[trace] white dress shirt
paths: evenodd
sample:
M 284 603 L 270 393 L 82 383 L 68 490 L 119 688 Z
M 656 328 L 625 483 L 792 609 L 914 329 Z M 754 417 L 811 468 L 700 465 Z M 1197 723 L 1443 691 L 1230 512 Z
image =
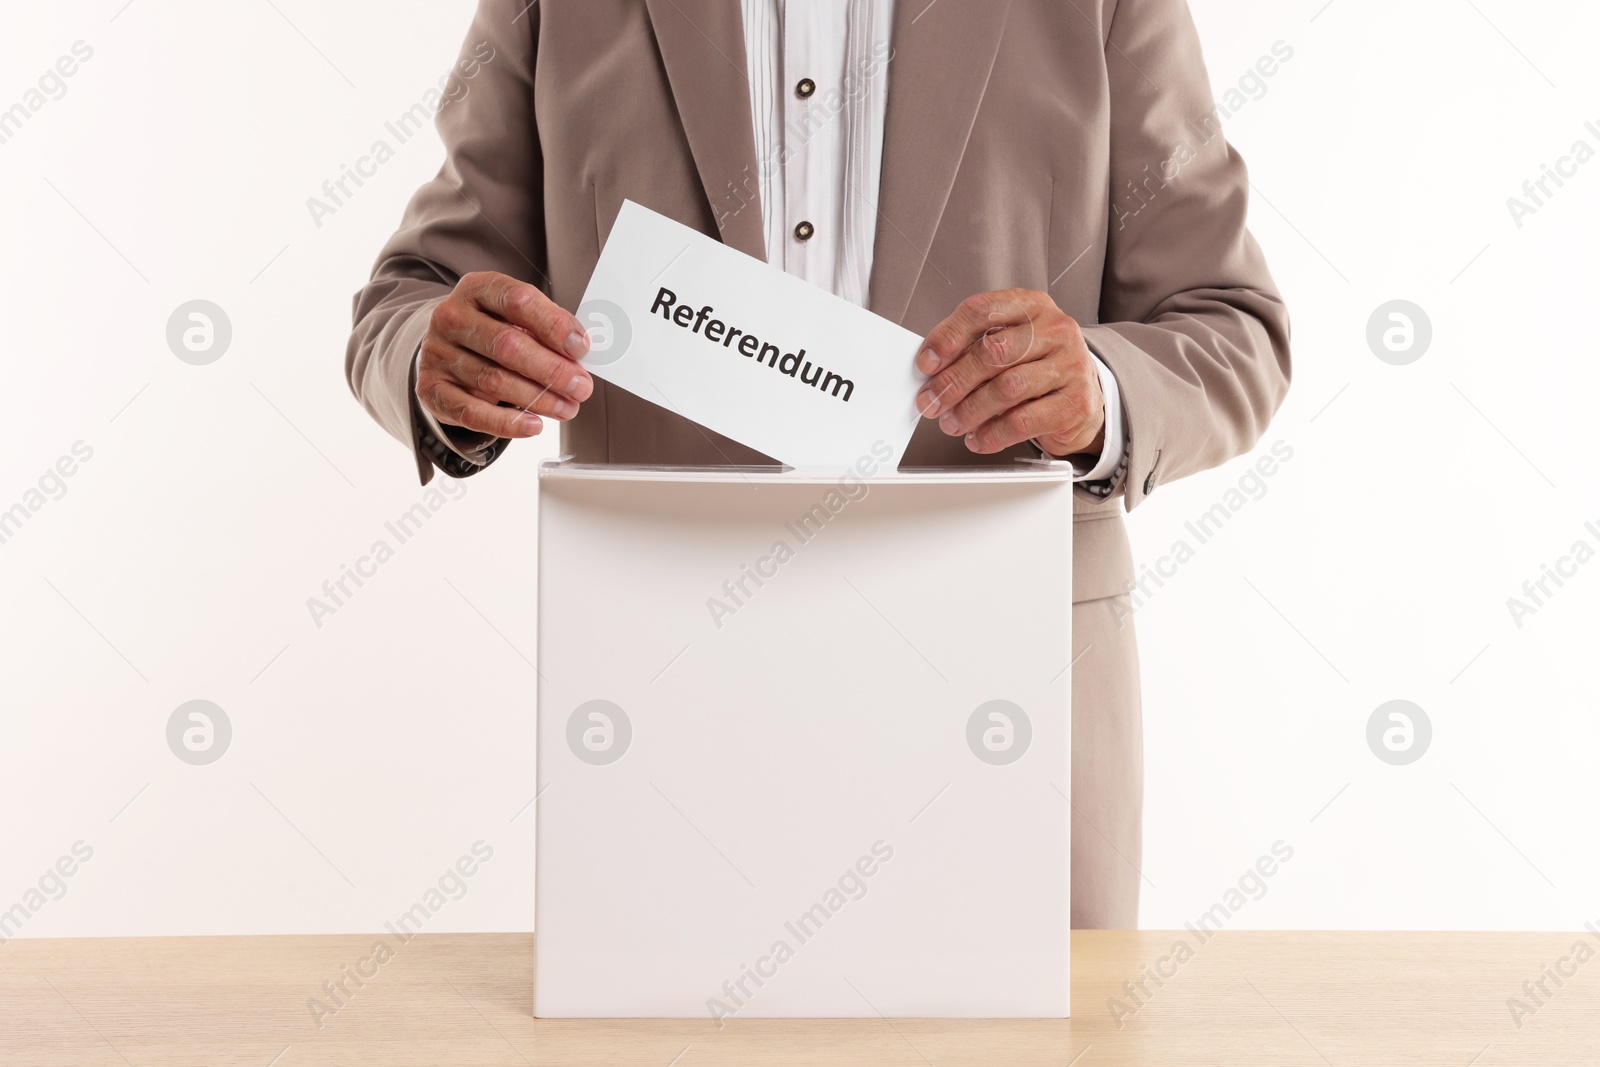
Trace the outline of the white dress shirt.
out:
M 873 253 L 888 85 L 893 0 L 741 0 L 760 194 L 769 263 L 865 307 Z M 1094 356 L 1105 403 L 1105 444 L 1098 461 L 1088 468 L 1075 466 L 1075 481 L 1100 481 L 1113 475 L 1124 453 L 1125 440 L 1119 388 L 1109 369 Z

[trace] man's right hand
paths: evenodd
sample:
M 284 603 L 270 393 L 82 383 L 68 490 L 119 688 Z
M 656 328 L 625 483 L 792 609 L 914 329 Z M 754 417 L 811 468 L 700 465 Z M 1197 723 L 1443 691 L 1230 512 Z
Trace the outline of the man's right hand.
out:
M 543 427 L 540 415 L 562 421 L 570 420 L 594 390 L 592 376 L 577 362 L 590 350 L 588 335 L 579 321 L 534 287 L 501 273 L 481 272 L 464 275 L 450 296 L 434 308 L 418 359 L 416 394 L 421 405 L 443 424 L 504 438 L 522 438 L 538 434 Z

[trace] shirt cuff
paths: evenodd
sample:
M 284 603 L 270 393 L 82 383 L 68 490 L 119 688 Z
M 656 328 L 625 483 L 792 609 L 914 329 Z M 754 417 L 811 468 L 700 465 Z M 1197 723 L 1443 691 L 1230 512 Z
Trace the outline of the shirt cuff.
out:
M 1111 478 L 1118 472 L 1126 450 L 1126 433 L 1119 387 L 1114 375 L 1098 356 L 1091 353 L 1101 388 L 1104 404 L 1104 439 L 1102 451 L 1092 466 L 1085 467 L 1082 461 L 1086 456 L 1063 457 L 1072 465 L 1074 472 L 1073 482 L 1100 482 Z M 1047 456 L 1052 455 L 1035 442 L 1035 446 Z

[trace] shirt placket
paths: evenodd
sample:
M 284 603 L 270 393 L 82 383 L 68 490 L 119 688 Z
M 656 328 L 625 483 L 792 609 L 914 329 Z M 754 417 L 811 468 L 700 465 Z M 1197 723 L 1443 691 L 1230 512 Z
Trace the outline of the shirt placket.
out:
M 825 288 L 833 289 L 833 255 L 829 254 L 839 239 L 832 208 L 837 199 L 830 190 L 830 176 L 838 163 L 831 150 L 838 117 L 829 115 L 825 103 L 836 90 L 837 74 L 832 61 L 833 3 L 784 3 L 782 94 L 784 105 L 785 185 L 784 262 L 786 271 Z

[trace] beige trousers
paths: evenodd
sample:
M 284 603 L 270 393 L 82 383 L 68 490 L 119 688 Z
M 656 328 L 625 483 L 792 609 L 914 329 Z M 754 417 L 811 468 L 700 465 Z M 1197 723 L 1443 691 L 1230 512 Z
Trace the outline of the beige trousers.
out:
M 1142 722 L 1138 657 L 1128 598 L 1124 595 L 1075 603 L 1072 614 L 1073 643 L 1072 712 L 1071 927 L 1136 929 L 1142 872 L 1141 843 L 1143 776 Z

